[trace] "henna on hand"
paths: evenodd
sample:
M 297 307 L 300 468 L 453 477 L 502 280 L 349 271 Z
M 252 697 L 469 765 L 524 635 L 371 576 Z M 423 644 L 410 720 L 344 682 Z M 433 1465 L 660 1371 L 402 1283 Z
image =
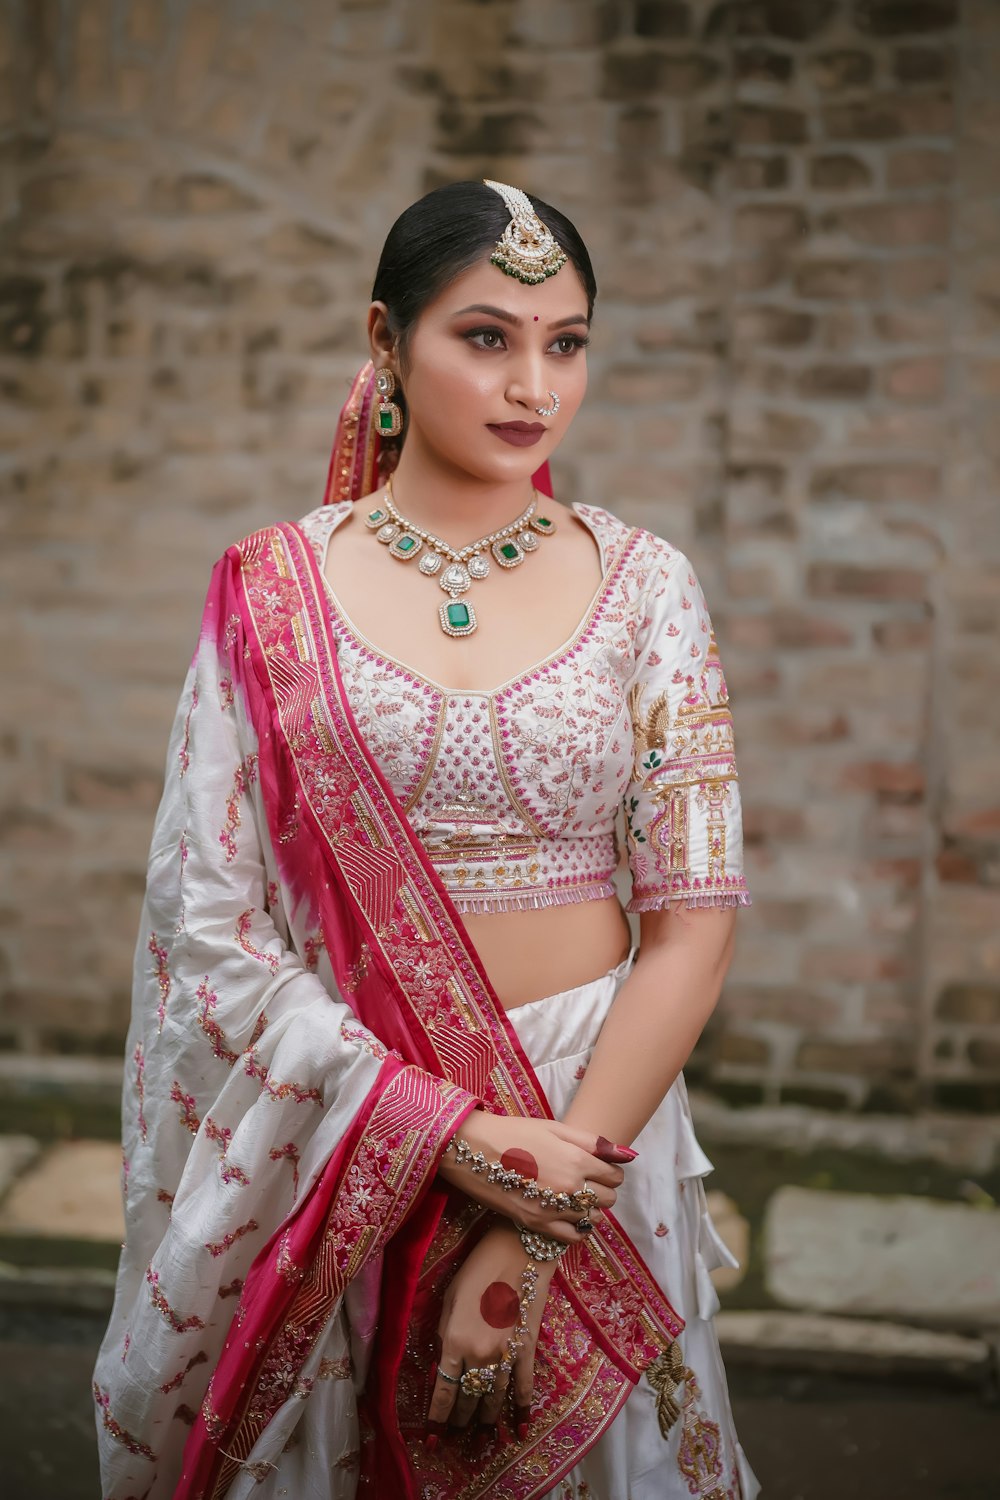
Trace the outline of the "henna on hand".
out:
M 538 1180 L 538 1167 L 536 1159 L 530 1152 L 517 1148 L 511 1148 L 503 1153 L 500 1158 L 501 1164 L 506 1170 L 516 1172 L 530 1180 Z
M 488 1286 L 481 1296 L 480 1310 L 483 1320 L 493 1329 L 505 1329 L 511 1327 L 517 1322 L 520 1303 L 519 1295 L 511 1285 L 502 1281 L 495 1281 Z

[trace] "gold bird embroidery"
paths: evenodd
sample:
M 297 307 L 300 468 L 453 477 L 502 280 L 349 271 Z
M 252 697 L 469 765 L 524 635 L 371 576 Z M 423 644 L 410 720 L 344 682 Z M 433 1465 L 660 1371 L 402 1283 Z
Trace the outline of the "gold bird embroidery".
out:
M 668 698 L 665 692 L 657 695 L 647 711 L 643 712 L 642 701 L 645 691 L 645 685 L 637 682 L 629 692 L 629 711 L 632 719 L 637 753 L 641 755 L 652 749 L 665 749 L 669 720 Z

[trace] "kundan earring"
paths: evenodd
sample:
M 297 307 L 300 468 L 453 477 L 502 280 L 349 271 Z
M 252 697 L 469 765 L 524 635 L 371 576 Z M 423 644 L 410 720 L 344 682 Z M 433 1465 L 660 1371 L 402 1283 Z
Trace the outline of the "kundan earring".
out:
M 400 407 L 391 400 L 396 388 L 395 378 L 389 367 L 381 367 L 376 373 L 375 384 L 379 399 L 378 403 L 377 428 L 379 435 L 384 438 L 398 435 L 402 428 L 402 415 Z

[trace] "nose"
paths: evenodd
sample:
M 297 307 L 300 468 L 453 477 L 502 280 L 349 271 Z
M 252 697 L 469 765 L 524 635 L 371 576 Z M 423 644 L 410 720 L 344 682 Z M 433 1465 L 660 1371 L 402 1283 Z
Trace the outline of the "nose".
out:
M 544 367 L 544 355 L 540 352 L 526 351 L 511 368 L 506 392 L 508 401 L 532 413 L 539 407 L 547 407 L 550 403 L 550 394 L 546 384 L 546 373 Z

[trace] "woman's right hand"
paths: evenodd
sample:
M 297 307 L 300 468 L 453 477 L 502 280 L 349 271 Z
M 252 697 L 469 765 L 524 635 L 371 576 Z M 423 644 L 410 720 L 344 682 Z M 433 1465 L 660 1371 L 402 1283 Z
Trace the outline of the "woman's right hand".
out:
M 555 1192 L 575 1193 L 586 1184 L 597 1194 L 598 1206 L 589 1213 L 592 1220 L 600 1219 L 600 1211 L 614 1206 L 617 1189 L 625 1179 L 621 1163 L 631 1159 L 632 1152 L 556 1120 L 500 1116 L 476 1109 L 466 1119 L 457 1135 L 475 1152 L 482 1152 L 488 1162 L 498 1161 Z M 497 1183 L 489 1183 L 485 1173 L 475 1173 L 468 1164 L 458 1164 L 450 1148 L 439 1161 L 438 1176 L 485 1206 L 527 1228 L 567 1243 L 576 1243 L 586 1237 L 574 1226 L 584 1216 L 580 1210 L 545 1208 L 538 1197 L 526 1199 L 519 1188 L 505 1190 Z

